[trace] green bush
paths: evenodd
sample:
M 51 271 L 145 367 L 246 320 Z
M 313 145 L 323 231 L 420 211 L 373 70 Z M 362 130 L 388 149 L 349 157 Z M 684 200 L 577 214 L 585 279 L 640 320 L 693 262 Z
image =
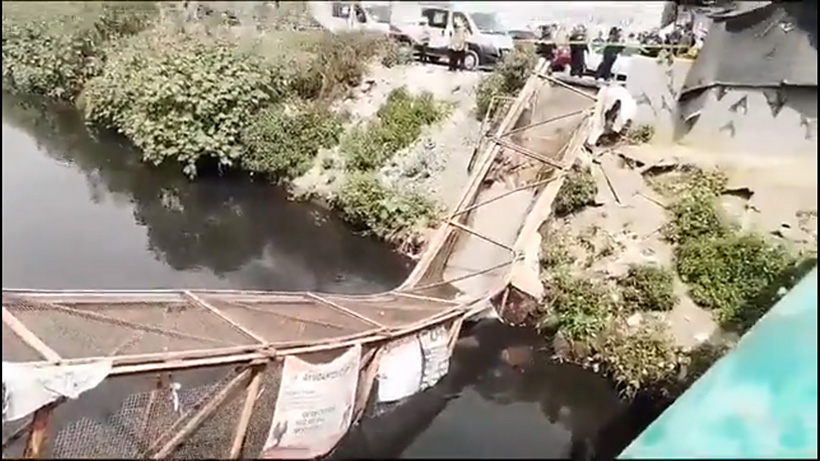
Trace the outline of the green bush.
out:
M 594 202 L 597 192 L 597 185 L 590 169 L 579 165 L 575 164 L 565 178 L 564 182 L 557 195 L 554 202 L 554 213 L 560 217 L 566 216 L 579 211 Z
M 629 129 L 626 137 L 628 141 L 633 144 L 642 144 L 647 143 L 652 140 L 655 134 L 655 126 L 647 124 L 642 124 Z
M 342 128 L 342 124 L 338 117 L 324 108 L 315 105 L 301 104 L 289 109 L 282 104 L 277 104 L 265 108 L 242 133 L 241 142 L 248 150 L 241 158 L 241 165 L 244 170 L 272 175 L 279 179 L 292 179 L 305 173 L 311 167 L 319 149 L 332 147 L 338 143 Z
M 670 270 L 652 265 L 632 265 L 626 275 L 619 280 L 623 302 L 629 311 L 669 311 L 674 307 L 677 300 L 674 290 L 674 277 Z
M 487 114 L 494 98 L 498 96 L 510 96 L 504 91 L 505 81 L 503 76 L 495 72 L 483 77 L 476 88 L 476 117 L 482 121 Z
M 593 361 L 601 366 L 601 371 L 616 382 L 621 393 L 631 399 L 640 391 L 667 395 L 677 387 L 677 377 L 681 364 L 686 362 L 686 357 L 680 349 L 676 347 L 663 324 L 657 321 L 648 320 L 633 331 L 625 327 L 614 325 L 600 336 L 600 341 L 596 344 Z
M 753 325 L 774 303 L 773 291 L 782 286 L 782 277 L 794 268 L 795 260 L 785 249 L 773 246 L 758 235 L 732 233 L 722 236 L 690 240 L 676 248 L 676 267 L 681 279 L 691 287 L 690 294 L 695 302 L 712 310 L 722 324 L 745 330 Z M 772 296 L 760 297 L 763 292 L 770 292 Z
M 399 192 L 385 187 L 374 173 L 350 173 L 338 195 L 334 200 L 334 204 L 348 221 L 360 228 L 366 229 L 371 233 L 384 239 L 395 239 L 405 236 L 417 226 L 426 226 L 434 219 L 437 210 L 433 202 L 417 194 Z
M 87 80 L 99 72 L 104 61 L 104 52 L 107 44 L 114 39 L 136 33 L 148 26 L 157 14 L 156 2 L 4 2 L 2 6 L 2 74 L 4 88 L 23 93 L 30 93 L 71 100 L 79 93 Z
M 440 119 L 443 114 L 443 109 L 428 92 L 414 97 L 403 87 L 392 91 L 378 112 L 376 120 L 371 121 L 364 126 L 354 129 L 342 144 L 342 149 L 346 156 L 346 168 L 350 171 L 370 171 L 380 168 L 398 151 L 411 145 L 420 135 L 424 127 Z
M 540 329 L 560 331 L 566 339 L 576 342 L 584 342 L 592 339 L 606 326 L 614 309 L 612 294 L 605 285 L 591 278 L 573 275 L 563 271 L 558 271 L 545 281 L 546 294 L 545 298 L 547 314 L 541 321 Z
M 680 277 L 690 288 L 690 295 L 696 303 L 712 310 L 723 326 L 745 330 L 752 326 L 775 302 L 777 289 L 789 284 L 797 271 L 796 259 L 785 248 L 774 246 L 761 236 L 751 233 L 741 233 L 721 213 L 718 199 L 725 186 L 727 177 L 719 172 L 704 172 L 697 170 L 686 174 L 680 184 L 667 187 L 666 193 L 681 196 L 670 206 L 671 220 L 663 231 L 669 240 L 678 244 L 675 250 L 675 267 Z
M 486 114 L 493 99 L 498 96 L 514 96 L 526 83 L 538 60 L 537 56 L 533 47 L 522 47 L 515 50 L 504 58 L 491 74 L 481 79 L 476 90 L 476 117 L 481 121 Z
M 305 67 L 294 76 L 293 87 L 300 96 L 305 99 L 315 99 L 332 100 L 344 94 L 349 88 L 360 84 L 371 60 L 381 53 L 388 47 L 386 40 L 383 36 L 359 33 L 332 34 L 328 32 L 324 32 L 319 39 L 308 48 L 312 56 Z
M 404 45 L 391 39 L 384 47 L 384 49 L 381 60 L 382 65 L 389 68 L 399 65 L 405 65 L 414 62 L 414 52 L 412 47 Z
M 207 157 L 217 158 L 222 165 L 233 166 L 243 153 L 240 136 L 261 107 L 277 100 L 286 90 L 285 82 L 251 55 L 241 54 L 228 42 L 203 32 L 156 28 L 128 39 L 111 54 L 101 74 L 89 81 L 81 98 L 85 116 L 90 122 L 119 130 L 142 150 L 144 159 L 158 165 L 167 160 L 180 162 L 189 176 L 195 176 L 197 160 Z
M 676 183 L 664 185 L 660 187 L 661 192 L 676 199 L 669 208 L 671 219 L 662 231 L 664 235 L 671 243 L 682 243 L 692 239 L 721 236 L 733 230 L 720 211 L 719 198 L 727 182 L 727 177 L 719 172 L 704 172 L 699 169 L 686 174 Z

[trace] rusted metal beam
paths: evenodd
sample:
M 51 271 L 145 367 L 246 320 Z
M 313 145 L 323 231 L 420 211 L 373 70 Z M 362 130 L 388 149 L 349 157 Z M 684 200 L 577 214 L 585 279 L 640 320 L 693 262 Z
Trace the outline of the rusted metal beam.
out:
M 477 231 L 467 226 L 457 222 L 458 221 L 450 220 L 449 219 L 448 224 L 458 229 L 473 235 L 483 240 L 500 247 L 505 249 L 515 254 L 515 250 L 511 247 L 495 240 L 489 237 L 483 235 Z
M 519 258 L 513 258 L 513 259 L 490 267 L 479 271 L 472 272 L 468 274 L 444 280 L 440 282 L 436 282 L 406 289 L 411 291 L 425 290 L 447 285 L 491 272 L 511 264 Z
M 86 311 L 52 303 L 47 303 L 46 307 L 61 311 L 78 316 L 87 318 L 111 324 L 168 336 L 180 339 L 186 339 L 215 344 L 220 345 L 232 345 L 234 344 L 212 338 L 189 334 L 174 329 L 158 327 L 135 322 L 128 321 L 89 311 Z
M 335 323 L 311 319 L 306 319 L 298 316 L 287 314 L 273 310 L 267 310 L 255 307 L 246 302 L 232 301 L 231 304 L 238 307 L 262 314 L 272 315 L 292 321 L 303 323 L 308 323 L 344 331 L 350 331 L 349 329 Z M 306 303 L 312 303 L 312 301 L 306 301 Z
M 52 402 L 42 407 L 35 411 L 30 427 L 23 455 L 23 459 L 38 459 L 44 457 L 43 449 L 48 435 L 51 415 L 58 402 Z
M 456 301 L 443 298 L 426 296 L 413 294 L 409 293 L 400 292 L 396 292 L 395 295 L 402 297 L 410 298 L 428 301 L 444 304 L 453 305 L 459 305 L 460 303 Z
M 532 182 L 505 192 L 504 193 L 484 201 L 474 204 L 455 213 L 454 216 L 462 215 L 481 207 L 499 200 L 512 194 L 524 190 L 536 187 L 552 181 L 557 177 L 553 176 L 552 177 Z
M 241 456 L 245 441 L 251 417 L 252 417 L 255 404 L 259 396 L 259 392 L 265 368 L 265 365 L 254 367 L 253 376 L 246 390 L 246 398 L 237 425 L 229 456 L 229 459 L 237 459 Z
M 597 97 L 589 94 L 574 87 L 551 76 L 543 73 L 537 73 L 538 77 L 544 78 L 552 83 L 556 84 L 573 92 L 584 97 L 597 102 Z
M 217 394 L 189 419 L 187 423 L 167 442 L 157 451 L 149 457 L 153 459 L 163 459 L 168 457 L 186 438 L 192 434 L 216 411 L 229 399 L 240 386 L 252 373 L 251 368 L 246 368 L 225 385 Z
M 3 323 L 11 329 L 23 342 L 41 355 L 45 360 L 56 363 L 62 360 L 61 356 L 52 349 L 35 334 L 30 330 L 3 305 L 2 312 L 2 317 Z
M 383 329 L 387 329 L 386 326 L 376 321 L 354 311 L 333 301 L 327 299 L 312 292 L 309 292 L 305 294 L 320 303 L 324 304 L 332 308 L 376 327 Z
M 242 333 L 247 336 L 262 344 L 266 344 L 270 342 L 265 338 L 259 335 L 239 322 L 234 320 L 217 308 L 197 295 L 188 290 L 183 291 L 184 296 L 194 303 L 206 309 L 223 320 Z
M 583 114 L 587 109 L 581 109 L 574 111 L 570 112 L 541 121 L 537 122 L 521 127 L 508 131 L 498 136 L 500 138 L 508 137 L 514 134 L 522 132 L 536 127 L 541 126 L 557 121 L 577 115 Z
M 501 146 L 515 151 L 528 157 L 546 164 L 560 170 L 566 169 L 566 166 L 545 156 L 544 155 L 509 141 L 501 139 L 497 137 L 491 137 L 490 139 Z

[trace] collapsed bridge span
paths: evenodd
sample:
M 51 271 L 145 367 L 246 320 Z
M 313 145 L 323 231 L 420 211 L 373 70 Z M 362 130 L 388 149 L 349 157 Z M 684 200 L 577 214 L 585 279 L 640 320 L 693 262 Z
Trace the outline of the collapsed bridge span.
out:
M 536 264 L 540 242 L 538 227 L 549 216 L 551 204 L 585 136 L 594 96 L 561 84 L 544 75 L 546 65 L 542 59 L 516 99 L 497 105 L 507 111 L 502 120 L 487 119 L 492 133 L 481 140 L 472 173 L 460 199 L 432 237 L 413 272 L 403 284 L 390 292 L 365 296 L 288 292 L 219 290 L 138 290 L 120 291 L 3 289 L 3 336 L 4 388 L 3 457 L 224 458 L 269 458 L 310 459 L 328 454 L 373 401 L 397 401 L 436 383 L 447 370 L 449 356 L 464 320 L 483 312 L 510 310 L 540 298 Z M 401 349 L 404 372 L 418 361 L 416 375 L 391 379 L 391 362 Z M 32 397 L 31 389 L 49 389 Z

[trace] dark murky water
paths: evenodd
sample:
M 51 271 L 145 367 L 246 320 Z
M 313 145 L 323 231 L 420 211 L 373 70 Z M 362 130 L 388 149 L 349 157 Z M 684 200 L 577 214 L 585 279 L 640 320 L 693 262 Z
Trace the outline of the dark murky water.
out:
M 381 243 L 354 235 L 341 221 L 317 206 L 288 201 L 282 191 L 266 185 L 220 180 L 203 180 L 192 183 L 174 172 L 146 167 L 130 147 L 112 139 L 92 139 L 75 112 L 3 95 L 2 280 L 4 287 L 47 288 L 166 288 L 197 287 L 370 293 L 395 287 L 408 273 L 407 263 Z M 624 409 L 606 380 L 572 366 L 549 363 L 536 340 L 521 332 L 498 326 L 478 326 L 475 334 L 459 343 L 450 376 L 440 385 L 419 396 L 412 403 L 365 424 L 349 439 L 357 456 L 424 457 L 580 457 L 616 427 Z M 525 358 L 516 367 L 509 365 L 510 349 Z

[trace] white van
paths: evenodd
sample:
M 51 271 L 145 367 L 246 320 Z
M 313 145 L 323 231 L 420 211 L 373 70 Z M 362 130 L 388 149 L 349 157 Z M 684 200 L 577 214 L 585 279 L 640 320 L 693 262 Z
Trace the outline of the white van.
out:
M 361 2 L 353 1 L 309 1 L 308 4 L 312 16 L 322 27 L 334 33 L 349 31 L 367 31 L 385 34 L 389 32 L 390 28 L 389 24 L 374 17 L 368 9 L 362 6 Z
M 421 18 L 426 18 L 431 32 L 427 53 L 436 60 L 447 57 L 449 43 L 454 27 L 454 21 L 458 20 L 466 26 L 468 34 L 467 44 L 468 48 L 464 63 L 465 69 L 471 70 L 494 65 L 514 48 L 513 39 L 499 23 L 494 13 L 472 13 L 450 6 L 427 5 L 407 2 L 396 2 L 391 15 L 392 34 L 400 40 L 414 44 L 418 44 L 422 34 Z

